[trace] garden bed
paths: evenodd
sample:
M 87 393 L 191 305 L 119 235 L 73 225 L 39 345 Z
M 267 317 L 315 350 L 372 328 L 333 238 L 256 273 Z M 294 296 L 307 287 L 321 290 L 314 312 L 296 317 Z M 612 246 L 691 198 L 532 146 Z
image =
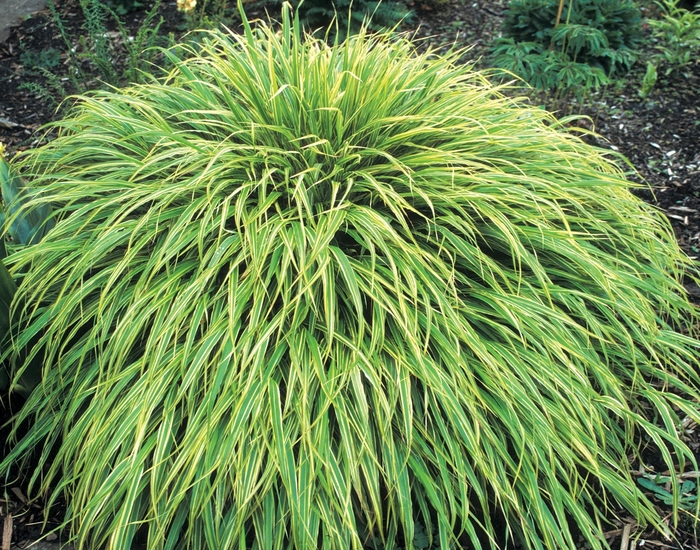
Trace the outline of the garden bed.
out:
M 644 70 L 638 66 L 628 76 L 593 94 L 582 104 L 563 104 L 564 114 L 581 113 L 590 117 L 575 123 L 587 129 L 595 129 L 598 137 L 587 137 L 602 147 L 627 156 L 637 173 L 630 179 L 646 182 L 650 187 L 636 191 L 646 200 L 658 206 L 668 218 L 675 231 L 680 246 L 693 258 L 700 257 L 700 62 L 680 71 L 661 77 L 650 97 L 643 99 L 638 95 Z M 22 22 L 0 48 L 0 142 L 6 144 L 10 153 L 34 147 L 44 139 L 38 131 L 41 125 L 54 119 L 59 99 L 51 95 L 52 83 L 60 82 L 71 93 L 65 42 L 49 11 L 45 10 Z M 451 0 L 443 4 L 415 3 L 416 16 L 411 28 L 420 47 L 430 46 L 442 52 L 455 44 L 459 46 L 474 45 L 469 54 L 480 68 L 488 68 L 488 46 L 500 27 L 505 2 Z M 659 548 L 697 549 L 696 533 L 691 521 L 682 521 L 675 540 L 664 540 L 654 533 L 637 533 L 632 522 L 619 521 L 608 533 L 611 546 L 622 548 L 631 541 Z M 0 503 L 3 513 L 9 509 L 14 516 L 13 543 L 24 544 L 39 537 L 42 525 L 40 509 L 26 503 L 22 483 L 12 483 L 6 493 L 9 499 Z M 79 5 L 73 2 L 58 2 L 57 7 L 69 36 L 78 37 L 82 32 L 83 18 Z M 161 6 L 162 23 L 160 35 L 179 37 L 184 31 L 184 19 L 172 2 Z M 280 8 L 276 3 L 254 2 L 248 4 L 248 18 L 276 16 Z M 138 10 L 122 17 L 134 35 L 145 17 L 145 11 Z M 125 62 L 119 57 L 121 36 L 115 25 L 109 24 L 116 65 Z M 690 446 L 697 451 L 699 444 L 695 426 L 689 425 L 686 433 Z M 689 282 L 687 290 L 700 303 L 700 288 Z M 647 464 L 655 464 L 655 452 L 650 447 Z M 3 424 L 12 407 L 3 408 Z M 547 101 L 538 94 L 531 101 Z M 48 518 L 50 526 L 56 524 L 57 518 Z

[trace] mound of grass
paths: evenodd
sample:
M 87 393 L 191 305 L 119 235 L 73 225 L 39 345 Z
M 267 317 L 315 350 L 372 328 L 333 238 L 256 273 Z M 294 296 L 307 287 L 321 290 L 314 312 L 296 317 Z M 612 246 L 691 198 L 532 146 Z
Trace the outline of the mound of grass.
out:
M 153 83 L 88 95 L 55 127 L 57 139 L 22 155 L 13 165 L 40 194 L 26 208 L 52 203 L 56 225 L 39 244 L 14 249 L 5 261 L 19 284 L 13 307 L 12 349 L 14 386 L 21 389 L 36 358 L 43 360 L 41 380 L 14 422 L 31 419 L 31 427 L 0 465 L 0 474 L 38 454 L 32 492 L 68 502 L 66 520 L 77 548 L 128 549 L 138 534 L 150 549 L 357 549 L 370 541 L 411 546 L 418 521 L 434 548 L 455 548 L 458 541 L 491 548 L 514 540 L 528 548 L 577 548 L 572 524 L 593 548 L 603 548 L 604 516 L 619 505 L 642 524 L 665 527 L 629 473 L 644 440 L 657 443 L 669 468 L 697 467 L 677 428 L 685 414 L 699 422 L 698 341 L 681 330 L 699 320 L 680 283 L 690 268 L 663 216 L 631 195 L 623 174 L 603 153 L 564 131 L 550 114 L 502 96 L 483 75 L 456 63 L 460 54 L 416 54 L 407 41 L 363 33 L 331 46 L 303 36 L 286 11 L 281 32 L 246 27 L 244 36 L 211 33 L 195 50 L 184 45 L 170 54 L 174 69 Z

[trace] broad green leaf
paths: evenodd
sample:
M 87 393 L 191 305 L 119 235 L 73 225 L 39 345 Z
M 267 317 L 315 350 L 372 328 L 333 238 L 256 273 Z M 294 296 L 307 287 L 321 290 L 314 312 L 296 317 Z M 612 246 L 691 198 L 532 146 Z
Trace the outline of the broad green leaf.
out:
M 0 190 L 5 209 L 9 217 L 9 225 L 7 231 L 14 241 L 21 244 L 35 244 L 52 228 L 55 223 L 50 217 L 52 208 L 46 203 L 36 205 L 30 204 L 33 196 L 31 191 L 27 188 L 25 183 L 10 164 L 0 154 Z

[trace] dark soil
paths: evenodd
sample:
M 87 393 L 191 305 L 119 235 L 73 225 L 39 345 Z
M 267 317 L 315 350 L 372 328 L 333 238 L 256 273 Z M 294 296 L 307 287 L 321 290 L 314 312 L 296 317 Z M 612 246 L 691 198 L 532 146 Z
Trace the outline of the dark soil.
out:
M 644 69 L 640 64 L 625 78 L 594 94 L 581 105 L 565 103 L 556 107 L 564 114 L 579 113 L 590 117 L 577 124 L 596 130 L 598 136 L 591 139 L 599 146 L 622 154 L 631 161 L 630 178 L 648 186 L 634 192 L 660 208 L 674 228 L 679 244 L 691 258 L 700 258 L 700 61 L 684 70 L 661 78 L 650 97 L 643 101 L 638 94 Z M 9 155 L 36 145 L 46 138 L 40 130 L 41 126 L 60 115 L 58 86 L 70 93 L 77 92 L 67 74 L 70 67 L 68 50 L 50 12 L 46 10 L 23 21 L 0 47 L 0 141 L 7 146 Z M 420 48 L 431 47 L 445 51 L 453 46 L 473 46 L 468 54 L 479 68 L 487 68 L 488 44 L 499 31 L 506 0 L 417 0 L 412 4 L 417 15 L 408 30 L 413 32 Z M 639 533 L 631 520 L 611 519 L 608 541 L 612 548 L 649 547 L 675 549 L 699 549 L 696 529 L 689 517 L 683 517 L 672 540 L 668 540 L 655 533 Z M 38 539 L 42 529 L 43 518 L 41 508 L 27 503 L 21 488 L 26 482 L 8 483 L 4 499 L 0 499 L 0 521 L 10 512 L 14 518 L 12 545 L 22 545 Z M 57 9 L 77 51 L 82 50 L 78 38 L 86 33 L 82 27 L 84 19 L 77 0 L 56 0 Z M 184 29 L 184 18 L 176 9 L 175 1 L 160 6 L 159 14 L 164 18 L 159 35 L 181 37 Z M 273 1 L 246 2 L 248 19 L 274 17 L 279 14 L 279 4 Z M 115 24 L 109 23 L 110 45 L 117 67 L 125 61 L 122 40 Z M 121 17 L 130 33 L 135 34 L 145 17 L 145 7 Z M 689 443 L 695 450 L 700 448 L 696 425 L 688 425 L 687 433 Z M 5 423 L 16 403 L 0 405 L 0 425 Z M 696 303 L 700 303 L 700 288 L 690 282 L 686 287 Z M 56 509 L 48 520 L 49 529 L 57 524 L 62 512 Z M 649 448 L 648 464 L 653 464 L 657 453 Z M 545 98 L 534 96 L 532 100 L 552 106 Z M 98 87 L 99 81 L 81 83 L 88 88 Z M 0 432 L 0 441 L 5 441 L 7 430 Z M 83 68 L 89 72 L 89 61 L 83 61 Z

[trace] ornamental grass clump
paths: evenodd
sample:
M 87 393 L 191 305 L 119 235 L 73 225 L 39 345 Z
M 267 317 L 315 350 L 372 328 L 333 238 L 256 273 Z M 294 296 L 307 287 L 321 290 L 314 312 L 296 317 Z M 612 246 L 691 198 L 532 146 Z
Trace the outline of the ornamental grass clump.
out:
M 211 32 L 195 48 L 184 45 L 169 53 L 174 68 L 159 81 L 84 97 L 65 119 L 52 125 L 59 137 L 12 163 L 32 187 L 42 191 L 26 208 L 50 201 L 56 224 L 38 244 L 14 249 L 5 262 L 18 282 L 12 336 L 14 386 L 21 390 L 33 359 L 43 358 L 43 377 L 14 421 L 30 425 L 0 466 L 1 473 L 38 455 L 30 490 L 51 504 L 64 497 L 71 538 L 78 549 L 128 549 L 137 537 L 155 549 L 358 549 L 370 543 L 411 548 L 416 531 L 431 538 L 432 548 L 497 547 L 517 542 L 527 548 L 576 549 L 580 534 L 592 548 L 604 547 L 605 520 L 615 512 L 664 530 L 659 514 L 632 477 L 644 443 L 656 443 L 669 471 L 697 468 L 679 430 L 685 416 L 700 422 L 697 341 L 683 330 L 699 320 L 680 284 L 691 268 L 662 215 L 630 194 L 624 174 L 599 151 L 570 134 L 548 113 L 506 97 L 453 55 L 416 54 L 408 41 L 363 33 L 332 46 L 303 36 L 286 11 L 280 33 L 266 27 L 236 35 Z

